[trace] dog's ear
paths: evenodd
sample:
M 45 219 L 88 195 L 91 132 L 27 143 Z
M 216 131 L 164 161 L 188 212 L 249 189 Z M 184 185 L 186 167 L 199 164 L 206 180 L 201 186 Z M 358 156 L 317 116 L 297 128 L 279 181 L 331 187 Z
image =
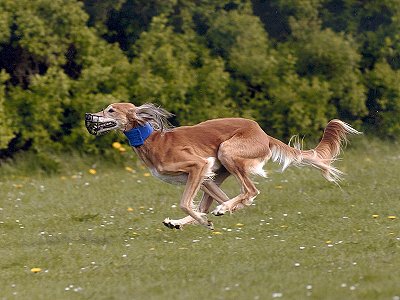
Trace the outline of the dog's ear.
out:
M 136 108 L 135 112 L 136 122 L 142 125 L 148 122 L 152 125 L 152 127 L 156 130 L 164 131 L 172 126 L 167 119 L 173 116 L 173 114 L 162 108 L 155 105 L 151 103 L 146 103 Z
M 133 108 L 131 108 L 127 110 L 126 115 L 129 125 L 130 124 L 134 127 L 136 127 L 138 125 L 142 125 L 146 122 L 144 121 L 139 119 L 137 115 L 137 107 Z

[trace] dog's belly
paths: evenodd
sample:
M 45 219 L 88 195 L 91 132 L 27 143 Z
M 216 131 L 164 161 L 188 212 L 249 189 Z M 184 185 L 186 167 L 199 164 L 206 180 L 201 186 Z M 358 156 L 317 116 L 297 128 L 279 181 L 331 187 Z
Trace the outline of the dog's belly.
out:
M 183 173 L 175 175 L 171 174 L 163 174 L 159 172 L 158 172 L 156 168 L 151 168 L 150 171 L 154 177 L 155 177 L 165 182 L 172 184 L 180 185 L 184 185 L 187 183 L 188 175 L 189 174 Z M 208 167 L 205 173 L 205 178 L 213 178 L 213 177 L 221 167 L 221 163 L 215 158 L 214 157 L 211 157 L 207 158 L 208 163 Z
M 186 184 L 188 175 L 186 174 L 171 175 L 169 174 L 160 174 L 156 169 L 152 169 L 150 170 L 153 176 L 165 182 L 172 184 L 178 185 L 182 185 Z

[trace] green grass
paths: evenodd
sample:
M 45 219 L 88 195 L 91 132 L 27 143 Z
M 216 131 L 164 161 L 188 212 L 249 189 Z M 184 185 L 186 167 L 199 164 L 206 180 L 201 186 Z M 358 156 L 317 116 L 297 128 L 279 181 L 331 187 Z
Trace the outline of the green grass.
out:
M 289 169 L 282 174 L 273 171 L 279 167 L 271 162 L 267 166 L 270 178 L 256 178 L 261 193 L 252 206 L 231 215 L 212 217 L 215 227 L 214 233 L 199 226 L 188 226 L 183 231 L 171 230 L 162 226 L 161 222 L 165 217 L 178 218 L 184 216 L 178 206 L 182 188 L 166 184 L 144 175 L 146 171 L 127 160 L 126 165 L 136 169 L 136 173 L 129 172 L 121 166 L 112 167 L 99 160 L 96 167 L 97 174 L 92 175 L 87 172 L 93 162 L 82 164 L 64 162 L 62 175 L 21 177 L 9 167 L 0 177 L 0 299 L 280 299 L 396 299 L 400 294 L 400 226 L 399 145 L 383 144 L 363 138 L 357 138 L 354 146 L 346 150 L 337 165 L 348 174 L 340 188 L 325 181 L 317 171 L 309 168 Z M 239 191 L 234 180 L 228 180 L 223 188 L 232 196 Z M 31 273 L 33 267 L 41 268 L 40 273 Z M 399 218 L 392 220 L 387 217 L 392 215 Z

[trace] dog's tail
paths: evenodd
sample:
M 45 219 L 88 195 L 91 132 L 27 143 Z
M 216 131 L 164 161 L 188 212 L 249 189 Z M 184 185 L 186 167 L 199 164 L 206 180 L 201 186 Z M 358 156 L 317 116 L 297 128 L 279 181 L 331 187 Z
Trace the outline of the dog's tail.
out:
M 301 149 L 300 143 L 298 141 L 294 143 L 294 147 L 287 145 L 276 139 L 271 137 L 270 142 L 270 147 L 272 154 L 272 160 L 279 162 L 282 166 L 282 171 L 292 164 L 297 166 L 310 165 L 321 170 L 322 174 L 328 181 L 335 182 L 340 181 L 343 174 L 344 173 L 332 166 L 332 164 L 337 158 L 341 151 L 343 144 L 347 142 L 347 134 L 362 134 L 353 128 L 348 124 L 337 119 L 335 119 L 330 121 L 325 129 L 321 140 L 317 146 L 313 149 L 305 151 Z

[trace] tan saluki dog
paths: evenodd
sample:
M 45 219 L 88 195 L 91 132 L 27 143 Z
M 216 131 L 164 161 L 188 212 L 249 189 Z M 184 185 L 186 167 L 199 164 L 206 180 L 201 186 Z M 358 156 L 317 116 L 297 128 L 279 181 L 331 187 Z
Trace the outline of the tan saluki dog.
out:
M 179 206 L 188 216 L 177 220 L 166 218 L 163 223 L 170 228 L 180 228 L 188 224 L 200 224 L 212 229 L 212 224 L 206 216 L 214 199 L 220 204 L 211 212 L 217 216 L 243 208 L 250 205 L 259 192 L 250 178 L 252 174 L 266 176 L 262 166 L 270 159 L 281 164 L 283 170 L 290 165 L 309 165 L 318 168 L 327 180 L 337 183 L 343 173 L 331 165 L 340 153 L 342 144 L 346 139 L 346 134 L 361 134 L 348 124 L 336 119 L 329 122 L 319 143 L 314 149 L 303 151 L 297 144 L 292 147 L 266 134 L 255 121 L 241 118 L 225 118 L 209 120 L 196 125 L 171 128 L 167 120 L 172 115 L 165 110 L 152 104 L 145 104 L 137 107 L 130 103 L 116 103 L 97 113 L 87 113 L 85 118 L 88 131 L 92 134 L 97 135 L 116 129 L 123 131 L 126 135 L 134 150 L 155 177 L 167 182 L 177 184 L 184 184 L 185 188 Z M 241 187 L 241 191 L 239 195 L 231 199 L 221 190 L 220 185 L 231 174 L 237 179 Z M 200 188 L 204 192 L 197 209 L 192 203 Z

